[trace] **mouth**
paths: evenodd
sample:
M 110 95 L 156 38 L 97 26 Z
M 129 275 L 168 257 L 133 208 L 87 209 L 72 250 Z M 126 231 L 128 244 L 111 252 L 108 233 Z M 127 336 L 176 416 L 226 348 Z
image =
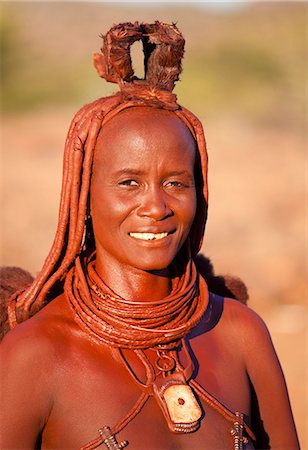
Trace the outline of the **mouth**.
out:
M 130 236 L 136 239 L 145 241 L 149 241 L 160 240 L 165 238 L 171 233 L 166 232 L 158 233 L 150 233 L 140 232 L 142 233 L 136 232 L 130 232 L 129 235 Z

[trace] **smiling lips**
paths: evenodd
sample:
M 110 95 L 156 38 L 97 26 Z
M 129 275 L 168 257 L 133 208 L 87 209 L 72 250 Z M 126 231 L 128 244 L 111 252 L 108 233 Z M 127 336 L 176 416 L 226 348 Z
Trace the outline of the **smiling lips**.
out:
M 169 233 L 168 232 L 158 233 L 149 233 L 141 232 L 143 233 L 136 232 L 133 232 L 129 233 L 130 236 L 136 239 L 147 241 L 154 240 L 159 240 L 164 238 L 168 236 Z

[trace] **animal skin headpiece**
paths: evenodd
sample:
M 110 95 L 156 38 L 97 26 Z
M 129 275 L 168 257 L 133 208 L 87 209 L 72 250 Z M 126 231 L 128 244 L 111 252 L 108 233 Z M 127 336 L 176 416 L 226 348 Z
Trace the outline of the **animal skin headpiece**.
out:
M 207 154 L 203 129 L 199 120 L 189 111 L 178 104 L 176 96 L 172 91 L 182 69 L 181 62 L 184 52 L 184 39 L 175 24 L 164 24 L 157 21 L 153 24 L 123 23 L 112 27 L 104 37 L 101 53 L 94 53 L 94 64 L 100 76 L 110 82 L 118 83 L 120 91 L 109 97 L 101 98 L 85 106 L 77 113 L 72 122 L 68 133 L 65 146 L 62 189 L 58 225 L 53 245 L 40 273 L 29 288 L 11 300 L 9 308 L 9 321 L 11 327 L 31 316 L 40 309 L 60 292 L 66 275 L 80 253 L 87 250 L 91 240 L 93 246 L 93 234 L 91 224 L 88 217 L 89 191 L 94 150 L 99 132 L 106 122 L 122 110 L 138 106 L 147 106 L 173 111 L 188 127 L 197 144 L 196 172 L 197 196 L 197 213 L 189 235 L 192 258 L 196 256 L 201 246 L 206 221 L 208 193 L 207 188 Z M 139 79 L 134 75 L 130 53 L 130 46 L 140 39 L 143 45 L 145 74 L 144 79 Z

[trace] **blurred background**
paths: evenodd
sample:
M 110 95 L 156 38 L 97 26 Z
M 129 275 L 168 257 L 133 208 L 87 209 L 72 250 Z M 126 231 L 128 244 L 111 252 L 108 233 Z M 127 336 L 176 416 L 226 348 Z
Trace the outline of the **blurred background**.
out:
M 37 2 L 2 2 L 0 6 L 1 18 L 1 117 L 1 158 L 2 166 L 1 189 L 1 264 L 23 267 L 35 275 L 40 269 L 52 242 L 56 226 L 61 179 L 62 152 L 69 123 L 77 109 L 96 98 L 114 92 L 117 88 L 98 77 L 92 66 L 92 53 L 99 50 L 101 43 L 100 33 L 104 33 L 114 24 L 124 21 L 155 21 L 176 22 L 186 39 L 186 51 L 181 79 L 176 88 L 180 103 L 193 110 L 204 123 L 210 160 L 209 173 L 210 207 L 203 251 L 213 262 L 216 274 L 229 274 L 241 277 L 249 288 L 250 304 L 265 320 L 270 330 L 287 379 L 293 408 L 303 449 L 308 449 L 307 418 L 308 414 L 307 339 L 307 235 L 305 231 L 305 203 L 307 199 L 307 102 L 307 47 L 308 4 L 304 2 L 244 2 L 144 4 L 137 3 Z M 137 75 L 142 75 L 141 48 L 137 42 L 133 47 L 133 60 Z

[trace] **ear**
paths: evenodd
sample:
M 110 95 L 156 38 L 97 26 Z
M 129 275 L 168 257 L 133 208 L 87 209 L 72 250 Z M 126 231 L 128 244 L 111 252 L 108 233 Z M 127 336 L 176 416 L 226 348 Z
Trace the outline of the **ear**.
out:
M 93 56 L 93 63 L 95 68 L 97 72 L 100 77 L 105 78 L 106 74 L 105 60 L 104 56 L 100 53 L 94 53 Z

